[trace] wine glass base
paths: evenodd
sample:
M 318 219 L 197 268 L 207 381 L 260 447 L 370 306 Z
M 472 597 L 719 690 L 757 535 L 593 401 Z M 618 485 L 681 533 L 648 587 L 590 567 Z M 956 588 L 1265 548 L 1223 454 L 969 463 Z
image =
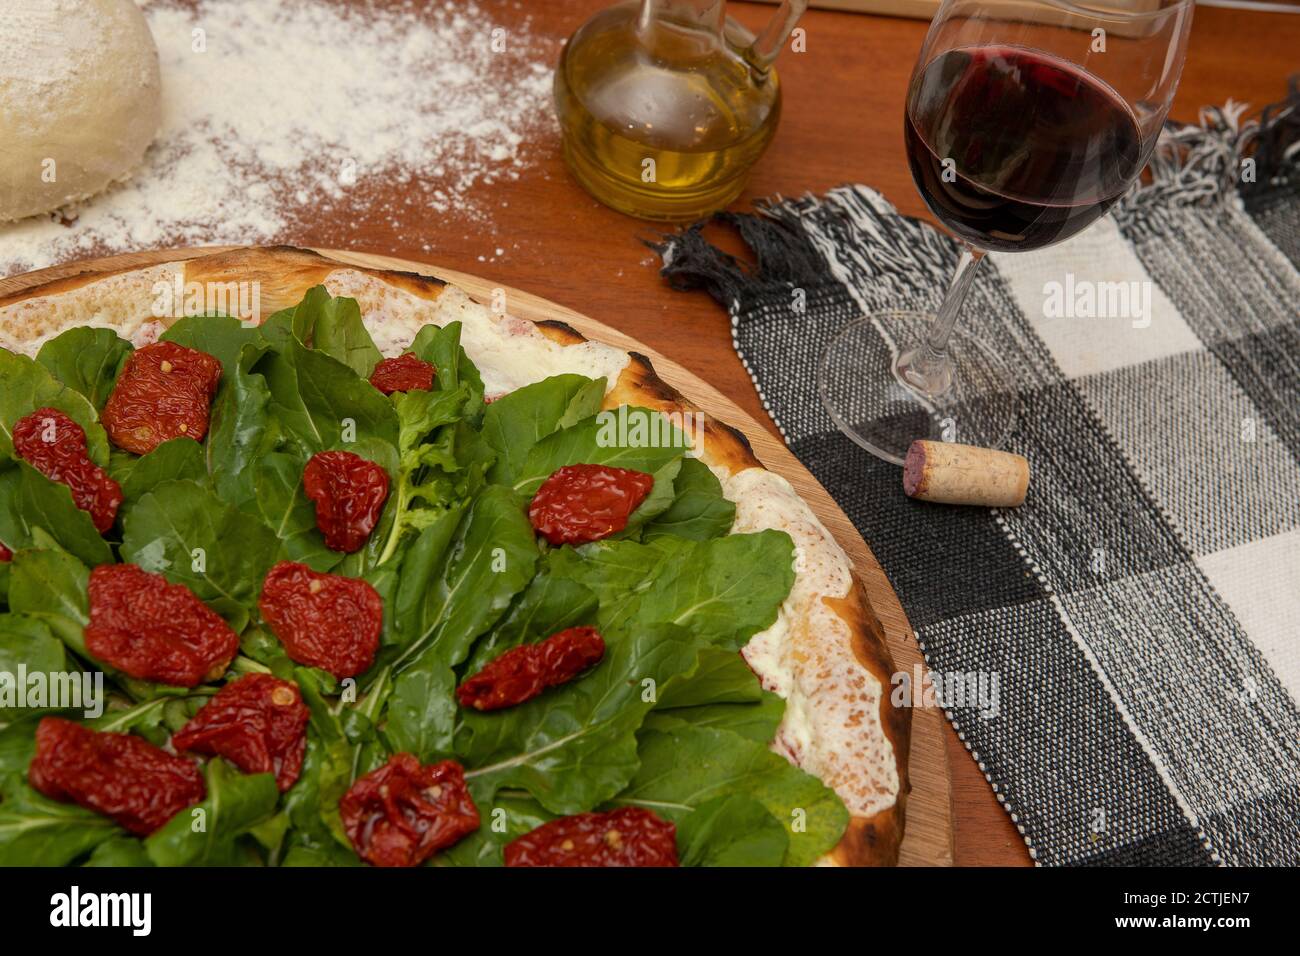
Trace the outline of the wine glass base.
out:
M 818 367 L 817 386 L 820 399 L 838 428 L 857 444 L 879 458 L 902 465 L 910 444 L 917 439 L 956 442 L 994 448 L 1003 447 L 1015 426 L 1019 410 L 1016 382 L 1002 358 L 979 340 L 956 330 L 947 349 L 954 360 L 950 387 L 940 396 L 924 394 L 897 373 L 898 350 L 890 345 L 890 340 L 909 346 L 922 340 L 934 317 L 930 314 L 902 311 L 875 313 L 848 326 L 829 343 Z

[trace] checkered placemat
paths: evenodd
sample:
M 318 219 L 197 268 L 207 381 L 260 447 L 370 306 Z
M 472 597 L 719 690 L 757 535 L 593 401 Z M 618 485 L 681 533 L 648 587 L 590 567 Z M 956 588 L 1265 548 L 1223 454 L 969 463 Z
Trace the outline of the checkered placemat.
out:
M 1169 130 L 1150 182 L 1127 196 L 1112 214 L 1069 242 L 1038 252 L 991 256 L 966 305 L 962 320 L 1005 358 L 1023 384 L 1021 420 L 1009 448 L 1029 458 L 1033 475 L 1025 506 L 1008 511 L 916 503 L 903 496 L 899 470 L 870 456 L 837 432 L 816 395 L 815 370 L 823 348 L 840 329 L 866 312 L 934 307 L 956 264 L 956 244 L 927 225 L 901 217 L 880 195 L 862 186 L 838 188 L 824 197 L 768 203 L 760 215 L 721 215 L 752 247 L 758 263 L 749 270 L 708 243 L 698 226 L 665 239 L 663 274 L 680 288 L 704 287 L 731 311 L 737 349 L 790 446 L 852 518 L 891 578 L 935 675 L 996 677 L 997 702 L 941 698 L 951 720 L 1041 864 L 1300 864 L 1300 385 L 1300 97 L 1247 123 L 1238 109 L 1208 110 L 1201 125 Z M 1117 316 L 1080 296 L 1116 294 L 1122 282 L 1133 296 Z M 806 310 L 792 309 L 794 288 L 805 290 Z

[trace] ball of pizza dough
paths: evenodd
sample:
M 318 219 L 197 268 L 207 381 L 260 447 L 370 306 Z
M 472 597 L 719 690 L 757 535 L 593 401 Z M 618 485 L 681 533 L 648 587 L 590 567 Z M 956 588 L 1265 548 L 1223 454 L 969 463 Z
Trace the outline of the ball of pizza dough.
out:
M 132 0 L 5 0 L 0 26 L 5 38 L 0 44 L 0 221 L 9 221 L 53 210 L 87 197 L 128 176 L 137 167 L 159 127 L 161 112 L 159 56 L 144 16 Z

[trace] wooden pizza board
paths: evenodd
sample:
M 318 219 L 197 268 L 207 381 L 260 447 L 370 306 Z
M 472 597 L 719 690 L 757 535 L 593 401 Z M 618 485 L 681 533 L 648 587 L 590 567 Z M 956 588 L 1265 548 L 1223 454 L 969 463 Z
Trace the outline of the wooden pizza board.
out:
M 510 314 L 535 321 L 556 320 L 567 323 L 588 337 L 647 356 L 661 377 L 696 405 L 742 431 L 749 440 L 757 457 L 771 470 L 786 478 L 815 512 L 850 557 L 868 597 L 886 632 L 888 644 L 897 670 L 912 674 L 914 666 L 924 666 L 913 632 L 885 574 L 863 539 L 826 491 L 776 436 L 709 384 L 680 365 L 612 327 L 543 298 L 471 275 L 423 263 L 372 254 L 321 249 L 330 258 L 375 268 L 417 272 L 454 283 L 482 302 L 490 302 L 495 290 L 504 290 Z M 946 866 L 953 865 L 951 792 L 941 712 L 934 708 L 914 709 L 909 763 L 912 791 L 906 807 L 906 827 L 900 855 L 901 865 Z M 0 280 L 0 295 L 7 295 L 53 280 L 74 275 L 141 267 L 222 251 L 233 247 L 211 247 L 126 254 L 72 263 Z

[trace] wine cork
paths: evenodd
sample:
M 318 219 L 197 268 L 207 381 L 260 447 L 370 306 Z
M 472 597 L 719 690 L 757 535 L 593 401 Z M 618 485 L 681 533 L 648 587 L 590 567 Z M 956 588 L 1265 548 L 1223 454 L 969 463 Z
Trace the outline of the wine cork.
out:
M 1029 479 L 1028 461 L 1020 455 L 967 445 L 917 439 L 909 448 L 903 468 L 903 484 L 906 495 L 925 501 L 993 507 L 1017 507 L 1023 503 Z

